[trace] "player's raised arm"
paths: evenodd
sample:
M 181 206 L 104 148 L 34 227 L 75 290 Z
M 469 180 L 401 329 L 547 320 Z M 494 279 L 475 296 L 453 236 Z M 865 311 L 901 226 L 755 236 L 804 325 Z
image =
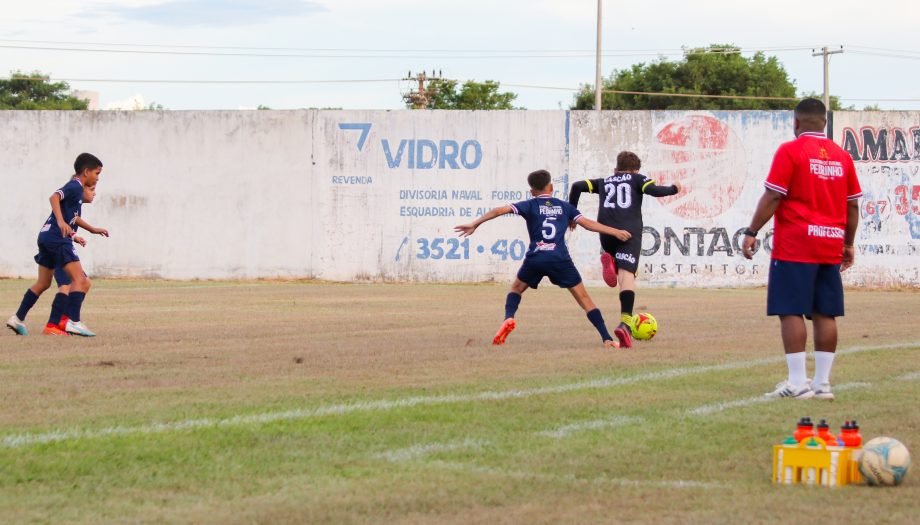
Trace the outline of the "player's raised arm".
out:
M 622 241 L 628 240 L 633 236 L 628 231 L 606 226 L 581 215 L 577 218 L 575 222 L 590 231 L 591 231 L 612 236 Z
M 569 192 L 569 203 L 573 206 L 577 207 L 581 193 L 587 192 L 590 193 L 598 193 L 598 187 L 601 181 L 599 180 L 583 180 L 573 183 Z
M 472 235 L 478 227 L 478 226 L 487 221 L 506 214 L 514 212 L 512 205 L 506 205 L 504 206 L 496 207 L 477 218 L 474 222 L 467 224 L 459 225 L 454 228 L 454 231 L 458 233 L 460 237 L 464 237 Z
M 665 186 L 659 186 L 652 180 L 650 180 L 642 186 L 642 192 L 647 195 L 658 198 L 662 197 L 675 195 L 679 193 L 682 188 L 679 182 L 675 182 L 673 185 Z

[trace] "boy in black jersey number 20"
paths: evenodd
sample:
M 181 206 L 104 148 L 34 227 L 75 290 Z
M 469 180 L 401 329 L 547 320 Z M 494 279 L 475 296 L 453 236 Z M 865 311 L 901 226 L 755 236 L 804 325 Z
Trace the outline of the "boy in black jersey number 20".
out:
M 528 181 L 533 199 L 494 208 L 471 223 L 454 227 L 461 237 L 472 235 L 483 222 L 511 213 L 518 215 L 526 220 L 530 240 L 530 244 L 523 263 L 506 299 L 505 320 L 493 340 L 493 345 L 502 345 L 516 325 L 514 317 L 521 300 L 521 294 L 529 288 L 537 288 L 543 277 L 548 277 L 553 284 L 569 290 L 601 337 L 605 347 L 618 347 L 607 330 L 601 313 L 589 296 L 565 245 L 565 232 L 568 225 L 578 224 L 591 231 L 607 234 L 628 241 L 630 234 L 622 230 L 602 225 L 584 216 L 575 208 L 563 200 L 554 198 L 550 172 L 544 170 L 537 170 L 528 175 Z
M 642 198 L 644 194 L 656 197 L 672 196 L 681 191 L 679 183 L 669 186 L 657 186 L 651 178 L 639 173 L 642 162 L 634 152 L 623 151 L 618 154 L 615 172 L 604 178 L 579 181 L 572 185 L 569 196 L 570 205 L 577 206 L 581 193 L 586 192 L 599 194 L 598 223 L 622 229 L 631 233 L 629 240 L 622 241 L 614 237 L 600 233 L 600 240 L 603 251 L 601 257 L 604 281 L 611 287 L 620 286 L 621 322 L 614 331 L 622 348 L 632 347 L 631 328 L 634 321 L 633 312 L 635 300 L 635 278 L 638 271 L 642 240 L 643 221 L 642 214 Z

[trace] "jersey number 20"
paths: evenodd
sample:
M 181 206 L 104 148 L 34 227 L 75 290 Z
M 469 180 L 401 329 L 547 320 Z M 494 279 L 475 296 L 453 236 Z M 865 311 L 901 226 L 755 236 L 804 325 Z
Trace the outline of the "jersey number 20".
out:
M 620 208 L 625 209 L 631 207 L 631 187 L 627 184 L 615 184 L 611 183 L 605 185 L 606 197 L 604 203 L 604 208 Z M 616 202 L 612 202 L 615 196 Z

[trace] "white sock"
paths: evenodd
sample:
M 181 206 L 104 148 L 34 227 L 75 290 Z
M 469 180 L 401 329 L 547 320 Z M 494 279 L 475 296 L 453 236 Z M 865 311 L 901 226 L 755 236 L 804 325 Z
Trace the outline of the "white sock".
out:
M 788 382 L 794 386 L 799 387 L 806 384 L 806 352 L 798 352 L 794 353 L 785 354 L 788 370 L 789 371 Z
M 829 383 L 829 378 L 835 355 L 836 354 L 832 352 L 814 351 L 815 361 L 815 370 L 814 385 L 820 385 L 824 383 Z

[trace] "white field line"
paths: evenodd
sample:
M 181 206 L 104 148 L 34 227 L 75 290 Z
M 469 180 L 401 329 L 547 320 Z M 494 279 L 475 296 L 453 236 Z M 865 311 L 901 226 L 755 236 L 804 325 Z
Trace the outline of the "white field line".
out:
M 754 397 L 732 401 L 722 402 L 704 405 L 691 409 L 687 410 L 687 415 L 696 416 L 702 416 L 720 412 L 734 408 L 740 408 L 775 401 L 782 398 L 772 398 L 762 395 Z M 857 382 L 837 385 L 833 387 L 834 391 L 843 391 L 871 387 L 871 383 Z M 791 400 L 795 402 L 801 400 Z
M 217 428 L 243 426 L 342 415 L 358 412 L 386 411 L 423 406 L 518 399 L 596 389 L 602 389 L 638 383 L 661 381 L 681 377 L 722 371 L 746 369 L 785 361 L 783 355 L 767 358 L 693 367 L 680 367 L 623 377 L 611 377 L 560 385 L 520 390 L 488 391 L 472 394 L 453 394 L 434 396 L 419 396 L 389 400 L 364 401 L 277 412 L 247 415 L 240 415 L 222 419 L 206 418 L 131 426 L 117 426 L 98 429 L 71 429 L 40 433 L 28 433 L 3 437 L 0 448 L 13 448 L 73 440 L 133 435 L 146 435 L 205 428 Z M 870 351 L 895 350 L 920 347 L 919 342 L 872 346 L 862 346 L 839 350 L 838 355 Z
M 904 381 L 912 381 L 920 379 L 920 371 L 914 371 L 916 372 L 911 372 L 904 375 L 898 377 L 897 380 Z
M 562 439 L 579 432 L 622 426 L 641 423 L 645 420 L 641 417 L 625 416 L 618 415 L 608 418 L 582 422 L 562 426 L 552 430 L 541 431 L 536 433 L 538 435 L 558 439 Z
M 619 486 L 668 488 L 675 489 L 724 489 L 729 485 L 718 483 L 703 482 L 692 480 L 638 480 L 622 478 L 612 478 L 604 476 L 589 478 L 581 478 L 570 474 L 564 475 L 553 475 L 531 472 L 503 469 L 462 463 L 441 461 L 433 461 L 425 464 L 428 466 L 469 473 L 485 474 L 522 480 L 529 480 L 546 481 L 554 483 L 564 482 L 571 483 L 582 483 L 594 485 L 605 485 L 609 484 Z
M 468 449 L 479 450 L 491 444 L 488 440 L 467 439 L 445 443 L 439 443 L 417 444 L 406 448 L 391 450 L 373 456 L 379 459 L 384 459 L 390 462 L 396 463 L 408 461 L 421 458 L 428 455 L 443 452 Z

